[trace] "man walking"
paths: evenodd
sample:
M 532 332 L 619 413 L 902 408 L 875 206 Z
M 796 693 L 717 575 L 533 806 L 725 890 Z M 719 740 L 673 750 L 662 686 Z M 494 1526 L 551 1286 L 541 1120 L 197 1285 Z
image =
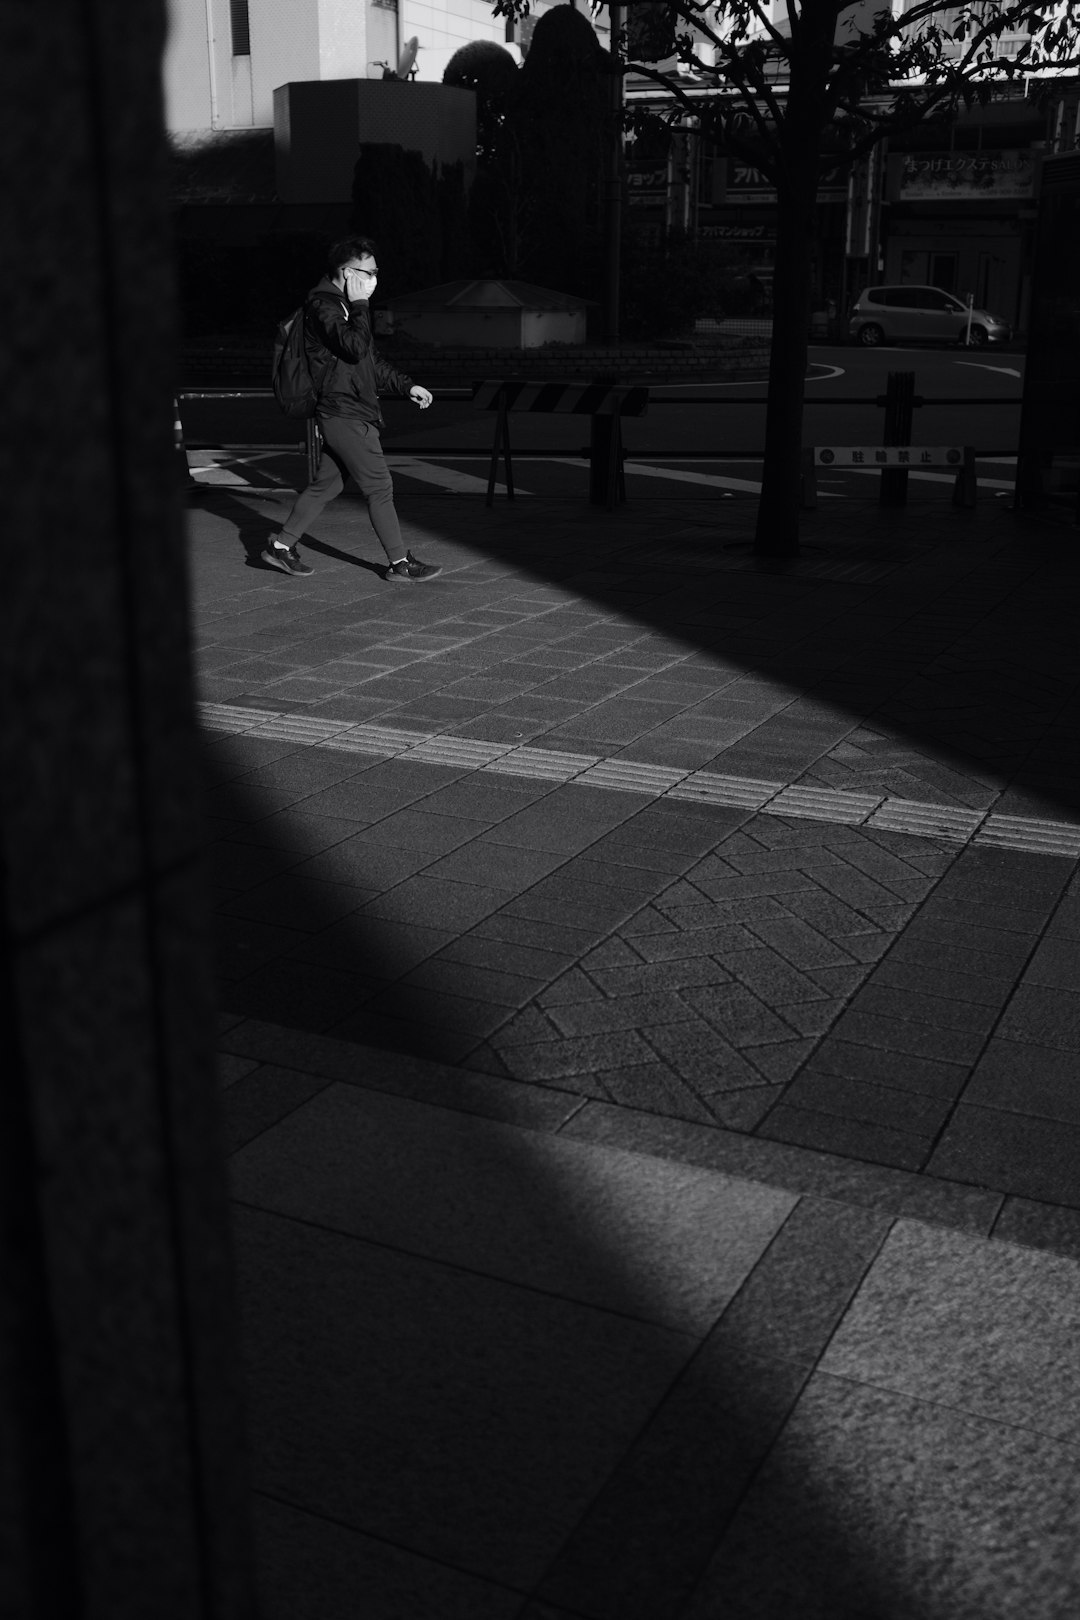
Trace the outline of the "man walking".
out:
M 330 501 L 340 494 L 350 474 L 367 500 L 370 519 L 387 557 L 386 580 L 397 582 L 426 582 L 441 573 L 441 566 L 421 563 L 404 547 L 394 502 L 392 481 L 382 450 L 380 432 L 384 427 L 377 392 L 381 387 L 409 397 L 424 410 L 432 403 L 432 394 L 378 356 L 372 337 L 369 304 L 379 276 L 372 241 L 356 235 L 337 243 L 329 253 L 328 272 L 310 292 L 304 308 L 305 336 L 309 366 L 319 394 L 315 415 L 324 441 L 317 476 L 298 497 L 280 533 L 270 537 L 261 560 L 293 576 L 309 576 L 314 570 L 300 557 L 299 540 Z

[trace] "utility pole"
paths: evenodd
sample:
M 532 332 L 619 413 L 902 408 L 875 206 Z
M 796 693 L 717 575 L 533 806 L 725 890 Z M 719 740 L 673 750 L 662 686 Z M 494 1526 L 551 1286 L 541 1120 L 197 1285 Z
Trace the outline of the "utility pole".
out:
M 611 77 L 611 126 L 606 187 L 606 234 L 605 341 L 610 344 L 618 344 L 620 337 L 621 229 L 623 175 L 622 119 L 623 101 L 623 79 L 618 67 L 616 48 L 622 25 L 624 7 L 611 1 L 609 5 L 611 55 L 614 70 Z

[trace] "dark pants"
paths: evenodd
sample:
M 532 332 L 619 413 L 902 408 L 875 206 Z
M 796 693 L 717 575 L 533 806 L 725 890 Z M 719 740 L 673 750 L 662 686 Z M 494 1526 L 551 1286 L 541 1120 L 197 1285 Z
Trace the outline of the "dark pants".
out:
M 299 541 L 327 504 L 341 493 L 347 476 L 353 478 L 367 502 L 370 519 L 389 561 L 397 562 L 406 554 L 394 505 L 392 480 L 384 458 L 378 429 L 374 425 L 353 417 L 329 416 L 318 418 L 324 444 L 317 476 L 298 497 L 282 530 L 282 536 L 291 543 Z

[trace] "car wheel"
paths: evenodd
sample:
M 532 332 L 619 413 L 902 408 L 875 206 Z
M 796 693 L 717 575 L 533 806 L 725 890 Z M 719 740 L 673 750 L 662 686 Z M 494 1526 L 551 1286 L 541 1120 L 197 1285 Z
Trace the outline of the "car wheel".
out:
M 981 348 L 986 346 L 988 342 L 988 334 L 985 328 L 980 325 L 972 324 L 970 331 L 970 346 Z
M 884 336 L 883 330 L 878 324 L 868 323 L 860 328 L 858 335 L 858 342 L 863 346 L 878 346 L 883 342 Z

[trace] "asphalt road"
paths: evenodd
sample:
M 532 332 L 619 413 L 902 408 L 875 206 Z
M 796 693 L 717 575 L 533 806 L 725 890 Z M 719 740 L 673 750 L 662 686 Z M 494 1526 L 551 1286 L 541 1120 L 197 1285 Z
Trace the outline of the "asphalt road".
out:
M 982 457 L 981 480 L 1003 488 L 1011 485 L 1011 467 L 992 464 L 1013 454 L 1018 432 L 1024 356 L 989 350 L 821 347 L 811 349 L 803 433 L 806 444 L 875 446 L 882 442 L 883 413 L 873 400 L 884 392 L 890 371 L 914 371 L 916 392 L 927 401 L 915 414 L 914 442 L 923 445 L 973 444 Z M 627 454 L 663 467 L 665 488 L 674 496 L 678 481 L 754 489 L 765 419 L 766 383 L 717 377 L 707 382 L 683 382 L 651 388 L 648 414 L 622 424 Z M 472 489 L 485 477 L 494 428 L 494 413 L 475 411 L 468 399 L 439 398 L 426 413 L 404 400 L 385 399 L 385 447 L 396 463 L 395 470 L 420 487 Z M 513 452 L 546 452 L 553 460 L 518 464 L 526 487 L 552 494 L 575 491 L 584 469 L 579 455 L 590 434 L 585 418 L 521 414 L 510 417 Z M 186 442 L 225 446 L 281 445 L 302 440 L 302 426 L 281 417 L 272 401 L 186 401 L 183 410 Z M 269 482 L 296 483 L 299 474 L 292 457 L 258 457 Z M 722 453 L 715 464 L 699 459 L 706 452 Z M 963 404 L 933 404 L 946 399 L 963 399 Z

